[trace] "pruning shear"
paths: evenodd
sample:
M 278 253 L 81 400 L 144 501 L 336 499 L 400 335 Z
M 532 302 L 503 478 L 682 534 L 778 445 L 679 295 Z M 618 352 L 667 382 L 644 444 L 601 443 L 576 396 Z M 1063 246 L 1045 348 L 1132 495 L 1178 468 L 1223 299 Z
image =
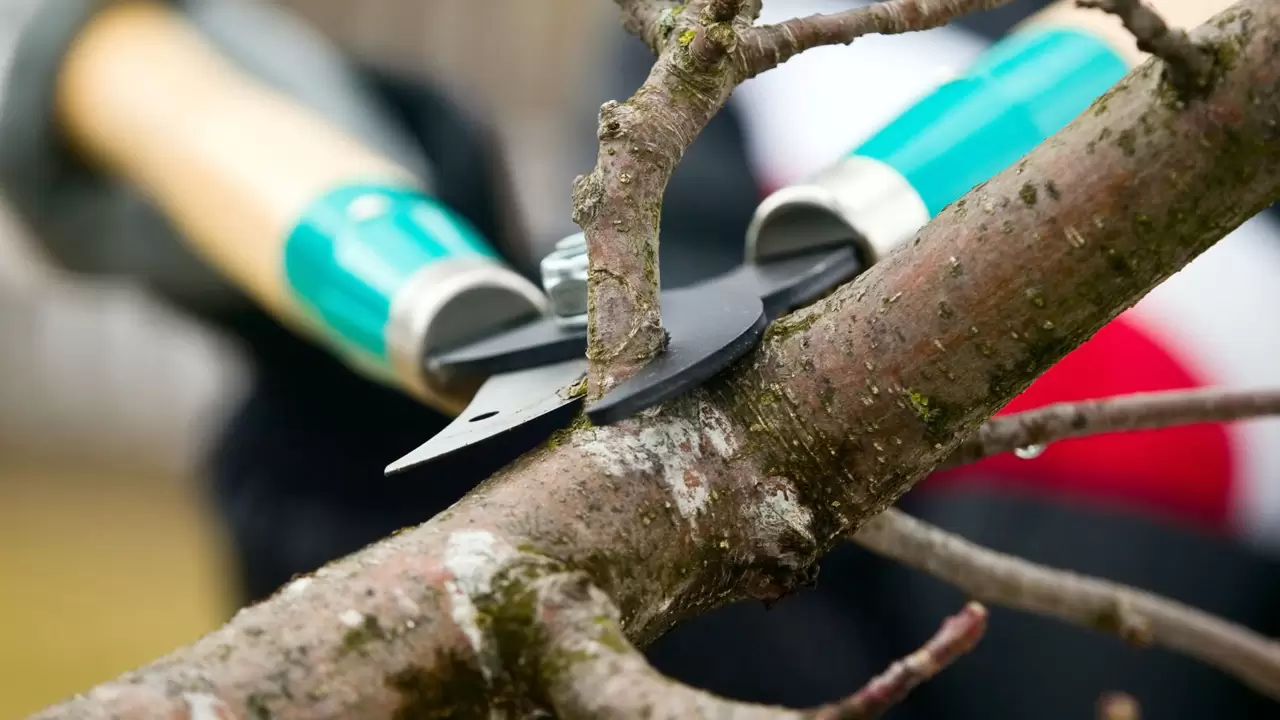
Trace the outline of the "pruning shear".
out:
M 736 361 L 757 344 L 770 321 L 810 302 L 852 277 L 879 258 L 879 248 L 852 231 L 794 234 L 777 232 L 776 215 L 763 206 L 747 237 L 747 261 L 735 269 L 690 286 L 660 292 L 660 300 L 668 342 L 664 350 L 634 375 L 586 406 L 586 416 L 597 426 L 616 423 L 692 389 Z M 387 468 L 388 475 L 425 467 L 464 452 L 493 459 L 493 453 L 523 454 L 569 423 L 583 403 L 583 393 L 574 389 L 585 379 L 587 251 L 582 232 L 563 239 L 541 264 L 543 286 L 551 300 L 551 312 L 526 323 L 427 357 L 427 369 L 435 375 L 468 375 L 487 378 L 463 413 L 437 435 Z
M 509 462 L 568 425 L 585 400 L 577 387 L 585 376 L 587 248 L 581 234 L 564 239 L 541 263 L 541 287 L 509 267 L 476 228 L 433 195 L 432 166 L 386 109 L 371 102 L 344 58 L 283 17 L 253 5 L 206 0 L 69 1 L 43 4 L 26 22 L 11 63 L 0 126 L 0 189 L 68 264 L 93 264 L 97 257 L 149 255 L 157 249 L 126 246 L 132 234 L 95 238 L 94 251 L 86 254 L 83 227 L 62 221 L 62 207 L 105 208 L 126 182 L 146 196 L 198 256 L 288 325 L 331 346 L 354 366 L 456 416 L 445 429 L 385 469 L 390 474 L 476 460 Z M 584 409 L 595 425 L 619 422 L 702 384 L 756 346 L 770 321 L 819 297 L 885 258 L 949 203 L 1005 168 L 1070 121 L 1127 72 L 1127 61 L 1097 36 L 1051 25 L 1024 27 L 988 50 L 964 75 L 941 86 L 814 177 L 772 193 L 759 205 L 746 235 L 746 262 L 720 276 L 659 294 L 669 340 L 663 353 Z
M 669 348 L 632 377 L 586 407 L 586 416 L 597 425 L 615 423 L 691 389 L 740 358 L 758 342 L 768 322 L 815 299 L 866 269 L 905 242 L 947 205 L 1006 168 L 1072 120 L 1127 73 L 1130 61 L 1099 36 L 1051 24 L 1028 24 L 988 49 L 964 74 L 936 88 L 843 157 L 808 179 L 770 194 L 756 210 L 746 236 L 746 262 L 738 268 L 688 288 L 661 292 L 662 314 L 670 335 Z M 567 238 L 542 264 L 543 287 L 552 299 L 553 315 L 428 358 L 427 365 L 438 372 L 490 374 L 466 410 L 440 433 L 387 468 L 388 475 L 423 466 L 469 451 L 523 453 L 571 421 L 583 399 L 569 389 L 585 376 L 586 249 L 580 235 Z

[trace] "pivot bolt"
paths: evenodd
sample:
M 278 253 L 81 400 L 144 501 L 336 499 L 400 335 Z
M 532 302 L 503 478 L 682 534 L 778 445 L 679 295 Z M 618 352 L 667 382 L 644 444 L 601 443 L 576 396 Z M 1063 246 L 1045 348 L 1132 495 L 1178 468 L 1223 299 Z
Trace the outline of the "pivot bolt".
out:
M 584 233 L 580 232 L 571 235 L 557 242 L 554 250 L 541 260 L 541 276 L 543 288 L 549 298 L 552 311 L 558 323 L 566 327 L 584 327 L 588 321 L 587 300 L 588 253 Z

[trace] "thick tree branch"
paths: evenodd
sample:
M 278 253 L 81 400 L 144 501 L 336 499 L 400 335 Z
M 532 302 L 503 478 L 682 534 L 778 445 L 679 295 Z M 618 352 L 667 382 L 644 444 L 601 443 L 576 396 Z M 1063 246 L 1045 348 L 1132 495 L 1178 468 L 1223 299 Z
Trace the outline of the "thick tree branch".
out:
M 921 648 L 893 665 L 850 697 L 827 706 L 803 711 L 736 702 L 680 684 L 660 674 L 625 637 L 620 627 L 617 608 L 582 573 L 554 575 L 536 584 L 537 616 L 542 642 L 535 646 L 550 705 L 556 716 L 568 720 L 588 720 L 643 717 L 652 720 L 862 720 L 877 717 L 923 682 L 931 678 L 974 647 L 985 632 L 987 612 L 980 604 L 970 602 L 962 611 L 945 620 L 938 632 Z
M 806 50 L 825 45 L 848 44 L 860 37 L 873 33 L 894 34 L 925 30 L 941 26 L 960 16 L 1008 4 L 1011 0 L 888 0 L 836 13 L 812 15 L 754 29 L 744 34 L 742 41 L 744 62 L 748 76 L 753 76 L 777 66 Z
M 1193 96 L 1204 90 L 1211 81 L 1214 67 L 1214 50 L 1197 45 L 1184 30 L 1170 29 L 1156 11 L 1140 0 L 1077 0 L 1077 4 L 1082 7 L 1099 9 L 1116 15 L 1134 36 L 1140 50 L 1160 58 L 1166 63 L 1171 84 L 1187 97 Z
M 488 707 L 545 702 L 520 682 L 529 636 L 521 632 L 528 579 L 513 569 L 546 563 L 587 573 L 619 608 L 622 630 L 641 647 L 682 619 L 746 596 L 776 599 L 807 578 L 814 562 L 839 540 L 893 503 L 1038 376 L 1163 280 L 1280 196 L 1280 2 L 1243 0 L 1195 33 L 1224 44 L 1218 79 L 1203 100 L 1171 104 L 1156 63 L 1139 66 L 1081 117 L 1018 163 L 944 210 L 911 242 L 813 306 L 777 321 L 754 353 L 696 391 L 614 426 L 569 429 L 482 484 L 445 512 L 303 579 L 188 647 L 44 712 L 44 718 L 186 717 L 188 694 L 224 703 L 237 717 L 320 718 L 487 717 Z M 638 216 L 601 179 L 591 226 L 599 239 L 612 222 L 605 207 L 656 223 L 656 204 Z M 606 145 L 601 171 L 617 181 L 626 165 L 609 163 Z M 717 104 L 685 97 L 677 102 L 683 113 Z M 636 104 L 663 102 L 661 82 Z M 671 128 L 645 128 L 634 137 L 667 136 Z M 681 117 L 677 134 L 699 125 Z
M 1280 700 L 1280 644 L 1244 628 L 1174 601 L 1116 583 L 1040 566 L 1033 562 L 987 549 L 891 508 L 868 522 L 852 536 L 855 543 L 955 586 L 981 602 L 1049 616 L 1103 632 L 1113 633 L 1138 646 L 1157 645 L 1179 652 L 1226 671 L 1260 692 Z
M 985 423 L 974 436 L 961 443 L 939 469 L 949 468 L 974 462 L 983 458 L 1024 448 L 1041 447 L 1065 439 L 1112 432 L 1155 429 L 1186 424 L 1227 422 L 1280 414 L 1280 391 L 1227 391 L 1217 387 L 1191 390 L 1146 393 L 1074 403 L 1060 403 L 992 419 Z

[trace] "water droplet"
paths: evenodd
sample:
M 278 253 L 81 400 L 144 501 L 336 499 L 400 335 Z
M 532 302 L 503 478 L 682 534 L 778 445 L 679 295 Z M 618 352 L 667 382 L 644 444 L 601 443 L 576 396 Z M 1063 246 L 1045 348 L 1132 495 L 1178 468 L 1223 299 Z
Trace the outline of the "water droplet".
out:
M 1018 448 L 1013 451 L 1016 456 L 1021 459 L 1028 460 L 1036 458 L 1042 455 L 1047 448 L 1047 444 L 1035 444 Z

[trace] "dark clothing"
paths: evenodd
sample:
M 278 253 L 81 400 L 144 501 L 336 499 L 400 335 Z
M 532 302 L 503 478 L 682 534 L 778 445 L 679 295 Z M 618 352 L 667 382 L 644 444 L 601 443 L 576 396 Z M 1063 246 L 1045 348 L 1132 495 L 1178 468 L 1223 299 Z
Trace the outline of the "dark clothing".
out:
M 290 578 L 440 512 L 481 479 L 481 473 L 407 481 L 384 478 L 383 467 L 443 427 L 447 419 L 392 390 L 357 376 L 327 351 L 295 336 L 255 309 L 208 317 L 245 344 L 257 369 L 253 390 L 221 436 L 211 463 L 216 500 L 234 539 L 245 601 L 261 599 Z M 849 693 L 892 660 L 919 646 L 964 601 L 959 592 L 850 546 L 825 558 L 817 588 L 801 591 L 768 610 L 747 602 L 689 621 L 656 643 L 649 653 L 664 673 L 733 698 L 798 706 L 813 705 Z M 914 693 L 894 717 L 1087 719 L 1100 692 L 1117 689 L 1136 694 L 1148 716 L 1164 718 L 1275 717 L 1275 706 L 1215 670 L 1167 652 L 1130 650 L 1116 640 L 1053 621 L 996 609 L 988 636 L 974 653 Z M 1280 635 L 1280 574 L 1273 563 L 1234 545 L 1153 523 L 1030 498 L 968 491 L 907 497 L 904 509 L 989 546 L 1160 592 L 1274 635 Z M 737 118 L 731 108 L 717 116 L 692 146 L 674 175 L 662 219 L 662 276 L 668 285 L 681 285 L 739 264 L 747 221 L 761 196 L 750 171 Z M 427 88 L 370 71 L 370 77 L 436 166 L 437 186 L 443 199 L 492 237 L 500 203 L 487 145 L 445 100 Z M 608 95 L 623 98 L 641 82 L 651 60 L 638 42 L 624 44 L 623 79 Z M 995 36 L 1039 2 L 1024 2 L 968 20 L 971 26 Z M 527 272 L 534 260 L 525 248 L 503 248 Z

